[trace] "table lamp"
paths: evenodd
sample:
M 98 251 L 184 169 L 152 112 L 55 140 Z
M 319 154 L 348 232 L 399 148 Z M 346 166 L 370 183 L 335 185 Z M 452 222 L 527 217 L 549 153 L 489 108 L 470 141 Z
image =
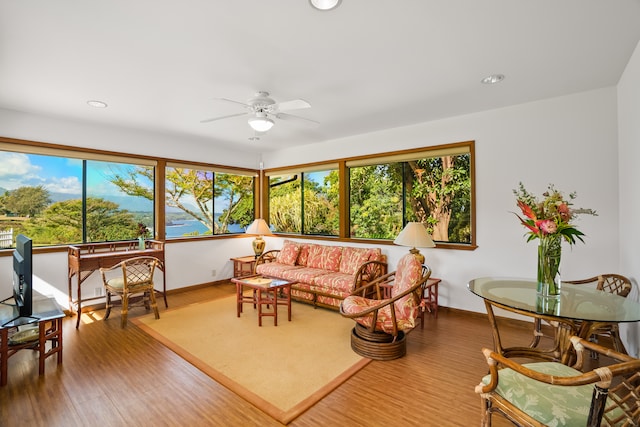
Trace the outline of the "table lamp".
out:
M 255 219 L 253 223 L 248 226 L 245 232 L 247 234 L 252 234 L 257 236 L 253 242 L 253 248 L 255 255 L 256 259 L 262 254 L 265 248 L 266 243 L 261 236 L 266 235 L 272 235 L 271 231 L 265 220 L 260 218 L 261 219 Z
M 421 263 L 424 263 L 425 258 L 416 247 L 430 248 L 436 246 L 423 224 L 419 222 L 408 222 L 404 228 L 399 234 L 394 241 L 394 244 L 413 248 L 409 251 L 419 259 Z

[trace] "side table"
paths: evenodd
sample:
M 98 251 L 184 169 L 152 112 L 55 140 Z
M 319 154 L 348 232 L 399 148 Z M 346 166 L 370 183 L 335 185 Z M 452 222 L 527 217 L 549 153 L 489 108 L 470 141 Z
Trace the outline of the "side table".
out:
M 429 311 L 429 313 L 433 314 L 435 318 L 437 318 L 438 310 L 438 286 L 442 279 L 436 278 L 429 278 L 423 286 L 422 291 L 422 299 L 419 311 L 418 316 L 421 320 L 421 329 L 425 328 L 424 327 L 424 315 L 425 311 Z
M 229 259 L 233 262 L 234 270 L 233 277 L 244 277 L 249 276 L 254 274 L 254 270 L 256 261 L 255 255 L 247 256 L 233 258 Z

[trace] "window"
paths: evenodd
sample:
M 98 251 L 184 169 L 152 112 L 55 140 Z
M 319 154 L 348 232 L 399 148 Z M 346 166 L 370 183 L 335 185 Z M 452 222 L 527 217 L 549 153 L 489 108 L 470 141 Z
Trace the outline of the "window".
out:
M 339 185 L 337 168 L 324 165 L 303 171 L 297 171 L 275 172 L 269 175 L 269 221 L 273 231 L 283 233 L 295 233 L 309 235 L 339 236 Z
M 472 227 L 473 161 L 473 146 L 471 142 L 413 152 L 396 153 L 345 162 L 349 171 L 349 204 L 350 236 L 354 238 L 394 239 L 408 221 L 416 221 L 425 224 L 436 242 L 463 244 L 475 244 Z
M 192 168 L 187 165 L 170 164 L 166 169 L 165 176 L 165 222 L 166 238 L 194 237 L 203 235 L 241 233 L 254 220 L 254 176 L 244 175 L 223 171 L 216 172 L 214 169 Z
M 403 228 L 403 199 L 402 176 L 403 165 L 399 163 L 371 165 L 349 168 L 350 220 L 350 237 L 359 238 L 388 239 L 394 239 Z
M 140 165 L 128 163 L 131 159 L 117 158 L 113 156 L 99 156 L 88 153 L 4 144 L 0 143 L 0 162 L 3 166 L 0 176 L 0 232 L 10 232 L 14 241 L 16 235 L 22 233 L 32 238 L 37 245 L 53 245 L 133 239 L 137 232 L 137 224 L 141 222 L 153 229 L 154 208 L 153 201 L 153 166 L 148 166 L 151 173 L 151 180 L 138 176 L 142 189 L 152 196 L 150 200 L 139 194 L 128 193 L 126 184 L 128 178 L 134 176 Z M 7 150 L 20 147 L 21 152 Z

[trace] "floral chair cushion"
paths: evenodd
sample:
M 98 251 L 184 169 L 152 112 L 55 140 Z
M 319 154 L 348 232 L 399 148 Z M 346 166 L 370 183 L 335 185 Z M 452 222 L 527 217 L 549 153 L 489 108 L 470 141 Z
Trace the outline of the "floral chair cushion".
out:
M 392 290 L 392 297 L 400 293 L 414 285 L 422 279 L 422 264 L 414 255 L 409 253 L 402 258 L 398 263 L 394 279 Z M 418 307 L 413 293 L 399 299 L 394 303 L 398 330 L 406 330 L 414 328 Z M 366 298 L 356 295 L 345 298 L 342 304 L 342 310 L 347 314 L 356 314 L 381 303 L 381 301 Z M 380 330 L 387 333 L 393 333 L 393 320 L 391 314 L 391 306 L 387 305 L 379 310 L 375 330 Z M 373 314 L 355 318 L 355 321 L 365 327 L 370 328 L 372 324 Z
M 590 384 L 579 386 L 564 386 L 552 385 L 540 382 L 520 374 L 508 368 L 499 370 L 499 382 L 497 388 L 493 391 L 536 420 L 551 427 L 570 426 L 586 426 L 594 385 Z M 536 362 L 522 365 L 538 372 L 556 376 L 580 376 L 581 372 L 560 363 L 552 362 Z M 490 380 L 490 374 L 482 379 L 483 384 L 488 384 Z
M 282 248 L 278 254 L 276 261 L 281 264 L 291 265 L 295 265 L 297 259 L 300 251 L 300 245 L 290 240 L 285 240 Z

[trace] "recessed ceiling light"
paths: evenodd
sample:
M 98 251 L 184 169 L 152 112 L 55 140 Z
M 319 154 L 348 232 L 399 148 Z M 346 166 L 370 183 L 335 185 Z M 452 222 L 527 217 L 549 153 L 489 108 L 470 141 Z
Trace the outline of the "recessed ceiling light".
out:
M 504 80 L 505 76 L 502 74 L 493 74 L 482 79 L 480 83 L 487 84 L 495 84 L 500 82 Z
M 337 7 L 338 7 L 341 2 L 341 0 L 310 0 L 310 2 L 311 6 L 318 10 L 322 11 L 326 11 L 331 10 Z
M 95 100 L 91 100 L 87 101 L 88 106 L 89 105 L 96 108 L 106 108 L 107 106 L 108 105 L 104 102 Z

